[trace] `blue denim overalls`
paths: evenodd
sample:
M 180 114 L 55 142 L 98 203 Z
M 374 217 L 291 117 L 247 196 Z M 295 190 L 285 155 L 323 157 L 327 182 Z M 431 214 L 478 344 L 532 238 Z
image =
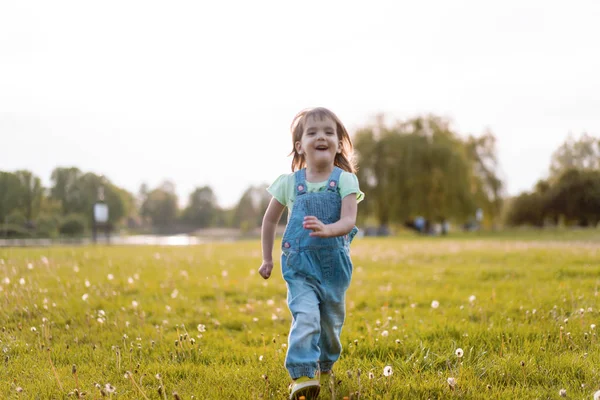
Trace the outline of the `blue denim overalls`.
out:
M 349 254 L 349 245 L 358 230 L 355 226 L 350 234 L 344 236 L 328 238 L 309 237 L 311 231 L 303 228 L 303 220 L 305 216 L 315 216 L 326 225 L 339 221 L 341 212 L 341 199 L 338 189 L 341 168 L 335 167 L 327 183 L 326 190 L 319 192 L 307 192 L 305 169 L 295 172 L 296 199 L 282 241 L 282 273 L 287 285 L 288 293 L 287 297 L 288 305 L 293 317 L 285 363 L 292 379 L 296 379 L 301 376 L 314 377 L 318 367 L 322 371 L 329 371 L 340 356 L 341 348 L 340 335 L 345 316 L 345 293 L 350 283 L 352 272 L 352 265 Z

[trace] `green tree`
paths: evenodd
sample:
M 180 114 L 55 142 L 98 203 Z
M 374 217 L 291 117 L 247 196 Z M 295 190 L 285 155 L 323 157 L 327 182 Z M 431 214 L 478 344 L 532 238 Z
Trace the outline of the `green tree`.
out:
M 10 214 L 18 209 L 21 202 L 21 185 L 18 177 L 13 173 L 0 171 L 0 223 L 4 223 Z
M 19 204 L 20 208 L 23 212 L 25 219 L 29 222 L 33 221 L 38 215 L 44 193 L 40 178 L 36 177 L 29 171 L 23 170 L 15 171 L 15 175 L 20 183 L 20 195 Z
M 52 185 L 50 189 L 50 196 L 51 198 L 60 202 L 62 214 L 66 215 L 73 212 L 78 212 L 82 210 L 82 195 L 79 190 L 78 181 L 82 174 L 82 173 L 78 168 L 74 167 L 67 168 L 61 167 L 57 167 L 52 171 L 51 178 Z
M 158 187 L 149 192 L 141 207 L 140 214 L 151 221 L 153 226 L 160 230 L 164 230 L 173 226 L 176 221 L 178 212 L 178 198 L 175 192 L 175 187 L 173 183 L 168 181 L 165 181 Z
M 203 186 L 195 189 L 189 196 L 188 206 L 183 210 L 182 220 L 186 223 L 198 228 L 205 228 L 210 226 L 217 220 L 219 209 L 216 197 L 209 186 Z
M 557 179 L 565 172 L 569 170 L 600 170 L 600 139 L 592 136 L 584 132 L 579 139 L 575 139 L 572 135 L 569 135 L 565 142 L 554 152 L 551 159 L 550 172 L 551 179 Z

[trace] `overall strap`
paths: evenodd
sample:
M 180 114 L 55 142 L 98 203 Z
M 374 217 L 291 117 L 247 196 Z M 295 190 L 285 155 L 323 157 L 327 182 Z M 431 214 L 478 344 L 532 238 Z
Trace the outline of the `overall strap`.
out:
M 333 170 L 327 184 L 327 189 L 328 191 L 337 192 L 337 191 L 339 184 L 339 179 L 341 175 L 342 169 L 336 166 Z
M 298 196 L 306 193 L 307 192 L 306 183 L 306 175 L 305 170 L 304 168 L 295 172 L 295 186 L 296 196 Z

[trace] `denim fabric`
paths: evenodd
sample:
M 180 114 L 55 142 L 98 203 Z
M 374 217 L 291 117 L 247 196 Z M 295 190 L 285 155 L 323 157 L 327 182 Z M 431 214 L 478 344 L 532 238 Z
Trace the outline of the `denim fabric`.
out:
M 358 230 L 355 226 L 348 235 L 330 238 L 309 237 L 310 231 L 303 228 L 303 220 L 305 216 L 315 216 L 326 225 L 340 220 L 341 200 L 338 190 L 339 178 L 342 169 L 335 167 L 327 183 L 326 190 L 319 192 L 306 192 L 305 169 L 295 172 L 296 188 L 296 199 L 282 241 L 282 273 L 288 288 L 287 302 L 293 318 L 288 340 L 288 347 L 285 365 L 292 379 L 303 376 L 314 377 L 317 370 L 329 371 L 338 359 L 342 350 L 340 335 L 345 316 L 345 294 L 351 280 L 352 266 L 348 247 Z

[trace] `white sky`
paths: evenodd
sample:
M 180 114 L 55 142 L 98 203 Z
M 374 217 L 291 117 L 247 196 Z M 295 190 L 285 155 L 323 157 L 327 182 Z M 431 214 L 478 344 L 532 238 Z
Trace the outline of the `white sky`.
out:
M 510 194 L 529 189 L 547 173 L 551 154 L 565 139 L 569 132 L 600 134 L 600 1 L 372 1 L 141 1 L 37 1 L 7 0 L 0 2 L 0 170 L 30 169 L 49 186 L 51 170 L 58 166 L 72 166 L 105 175 L 116 184 L 136 193 L 143 181 L 154 187 L 166 178 L 174 181 L 183 204 L 195 186 L 211 185 L 223 207 L 235 204 L 248 185 L 272 182 L 279 174 L 289 172 L 291 141 L 288 127 L 295 113 L 304 107 L 325 106 L 336 112 L 351 132 L 370 121 L 374 113 L 385 112 L 389 121 L 431 112 L 452 119 L 460 133 L 480 134 L 488 127 L 497 137 L 502 171 Z

